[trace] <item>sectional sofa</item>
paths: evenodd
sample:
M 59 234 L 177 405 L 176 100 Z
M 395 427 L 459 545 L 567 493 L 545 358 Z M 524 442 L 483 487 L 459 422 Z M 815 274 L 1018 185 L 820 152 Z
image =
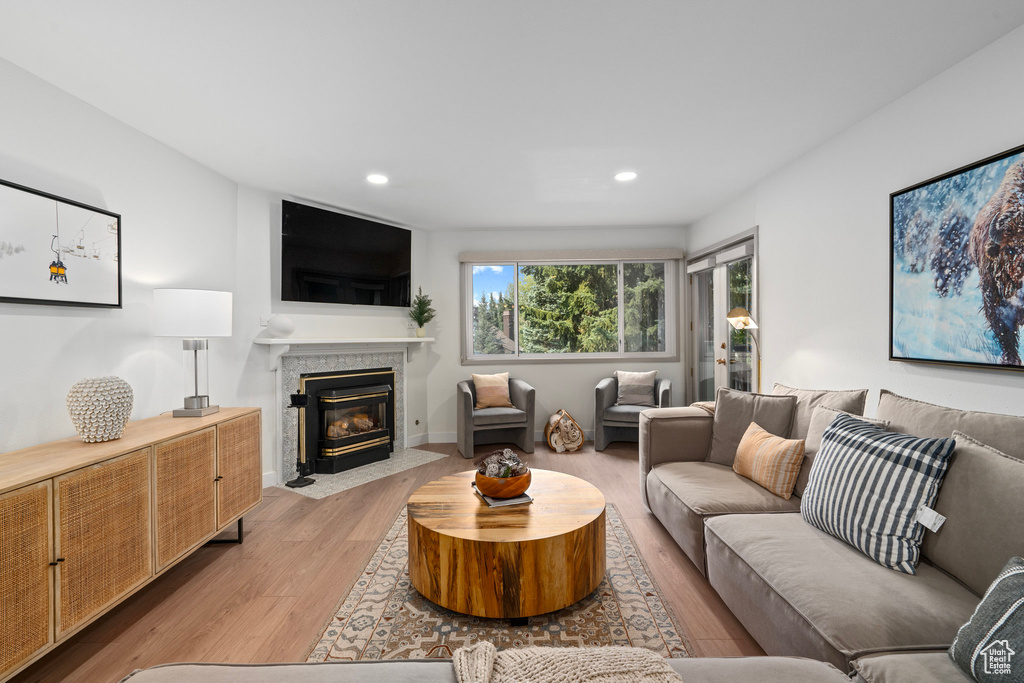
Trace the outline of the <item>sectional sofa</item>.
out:
M 882 390 L 875 418 L 889 430 L 924 437 L 950 437 L 955 430 L 974 438 L 961 437 L 938 495 L 935 508 L 948 519 L 937 533 L 926 532 L 916 576 L 904 574 L 879 565 L 858 550 L 803 521 L 798 494 L 785 501 L 735 473 L 728 464 L 708 461 L 717 432 L 737 429 L 723 419 L 721 405 L 713 416 L 701 408 L 678 408 L 644 411 L 640 427 L 640 474 L 642 499 L 768 655 L 799 656 L 827 662 L 846 672 L 854 667 L 865 681 L 908 680 L 966 680 L 944 652 L 979 603 L 982 594 L 1011 556 L 1024 554 L 1024 417 L 958 410 L 913 400 Z M 793 438 L 808 438 L 808 454 L 815 454 L 807 429 L 817 406 L 829 406 L 860 415 L 864 392 L 804 391 L 777 386 L 776 394 L 796 396 L 795 411 L 788 430 Z M 767 407 L 754 405 L 739 421 L 775 422 L 781 437 L 785 429 Z

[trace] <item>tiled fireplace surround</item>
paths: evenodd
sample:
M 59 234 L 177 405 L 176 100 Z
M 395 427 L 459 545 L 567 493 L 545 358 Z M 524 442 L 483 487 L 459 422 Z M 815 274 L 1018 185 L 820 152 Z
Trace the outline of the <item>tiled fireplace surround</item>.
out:
M 288 353 L 280 357 L 280 381 L 277 404 L 280 417 L 282 443 L 281 460 L 278 471 L 282 481 L 289 481 L 297 476 L 296 468 L 298 429 L 298 410 L 289 407 L 291 394 L 298 391 L 300 375 L 308 373 L 390 367 L 395 371 L 395 452 L 406 447 L 405 400 L 405 378 L 406 350 L 396 350 L 365 351 L 334 351 L 298 352 Z M 345 476 L 341 473 L 333 476 Z

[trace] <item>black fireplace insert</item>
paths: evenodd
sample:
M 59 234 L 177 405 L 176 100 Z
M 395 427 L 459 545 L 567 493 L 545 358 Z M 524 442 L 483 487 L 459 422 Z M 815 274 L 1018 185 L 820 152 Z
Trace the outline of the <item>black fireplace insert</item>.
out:
M 395 372 L 390 368 L 376 368 L 367 370 L 337 371 L 301 374 L 299 391 L 310 396 L 308 408 L 300 416 L 300 432 L 303 436 L 299 445 L 302 456 L 312 462 L 314 472 L 321 474 L 332 474 L 373 462 L 387 459 L 394 448 L 395 433 Z

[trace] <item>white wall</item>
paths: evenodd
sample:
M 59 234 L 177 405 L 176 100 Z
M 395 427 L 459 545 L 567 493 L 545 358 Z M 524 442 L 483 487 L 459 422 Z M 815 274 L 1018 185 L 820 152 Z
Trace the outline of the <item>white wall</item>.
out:
M 728 206 L 690 228 L 686 242 L 691 252 L 752 226 L 760 226 L 760 294 L 764 383 L 768 388 L 775 381 L 799 387 L 842 388 L 866 387 L 872 390 L 868 411 L 872 414 L 880 387 L 912 397 L 956 407 L 1020 414 L 1024 411 L 1024 374 L 1002 371 L 934 366 L 888 361 L 888 307 L 889 193 L 1024 143 L 1021 113 L 1024 108 L 1024 91 L 1018 85 L 1020 64 L 1024 63 L 1024 28 L 1018 29 L 764 180 Z
M 594 428 L 594 388 L 598 381 L 616 370 L 659 370 L 659 376 L 669 378 L 673 384 L 673 399 L 678 403 L 682 398 L 683 367 L 681 362 L 594 362 L 553 364 L 527 363 L 464 366 L 460 364 L 460 274 L 458 254 L 464 251 L 563 249 L 581 248 L 592 249 L 682 247 L 685 231 L 680 227 L 643 228 L 639 227 L 546 230 L 519 230 L 476 232 L 454 231 L 430 233 L 427 252 L 430 266 L 429 290 L 425 284 L 423 289 L 433 296 L 438 318 L 428 325 L 428 334 L 436 338 L 436 343 L 422 351 L 429 369 L 427 380 L 429 439 L 433 442 L 455 442 L 456 428 L 455 384 L 475 373 L 510 372 L 512 376 L 523 379 L 536 389 L 536 416 L 538 429 L 542 429 L 544 419 L 558 409 L 566 409 L 588 433 Z
M 86 376 L 119 375 L 132 385 L 135 397 L 133 419 L 148 417 L 180 406 L 184 397 L 181 340 L 152 337 L 151 289 L 164 286 L 235 290 L 235 262 L 236 184 L 8 63 L 0 59 L 0 90 L 3 94 L 0 143 L 0 178 L 122 214 L 123 309 L 80 308 L 0 303 L 0 452 L 75 435 L 63 402 L 72 383 Z M 210 394 L 215 403 L 238 404 L 237 369 L 229 340 L 212 339 L 211 348 Z

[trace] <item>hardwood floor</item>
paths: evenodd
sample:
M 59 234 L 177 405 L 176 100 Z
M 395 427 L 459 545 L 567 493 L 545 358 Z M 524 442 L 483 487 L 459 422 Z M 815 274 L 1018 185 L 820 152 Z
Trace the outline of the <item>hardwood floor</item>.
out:
M 186 661 L 265 662 L 301 661 L 412 491 L 427 481 L 471 468 L 470 462 L 458 455 L 454 444 L 433 444 L 419 447 L 452 456 L 317 501 L 278 487 L 265 489 L 263 504 L 245 517 L 245 542 L 241 545 L 218 545 L 204 547 L 12 680 L 17 683 L 32 681 L 115 682 L 133 670 L 162 663 Z M 618 510 L 678 622 L 698 656 L 762 655 L 762 651 L 640 500 L 636 444 L 616 443 L 599 454 L 588 441 L 580 453 L 556 454 L 539 442 L 536 453 L 522 457 L 533 467 L 565 472 L 592 482 Z M 478 455 L 493 450 L 494 446 L 480 446 Z

